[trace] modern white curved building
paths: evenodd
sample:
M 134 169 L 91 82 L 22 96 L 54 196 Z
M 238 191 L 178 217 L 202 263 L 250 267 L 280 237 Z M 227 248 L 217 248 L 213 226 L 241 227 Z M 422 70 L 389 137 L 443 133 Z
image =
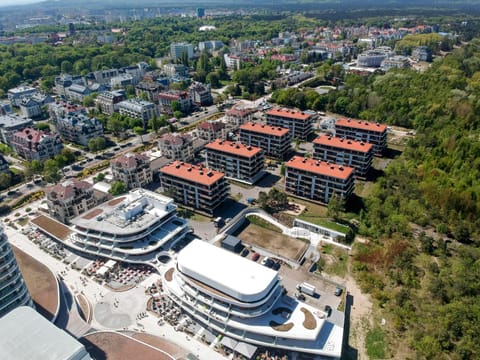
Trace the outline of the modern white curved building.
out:
M 165 272 L 163 282 L 165 290 L 172 300 L 199 322 L 235 340 L 255 345 L 319 355 L 330 358 L 340 358 L 342 350 L 343 328 L 325 320 L 325 313 L 295 299 L 287 295 L 277 272 L 233 253 L 200 240 L 194 240 L 179 253 L 176 264 Z
M 92 255 L 103 256 L 115 260 L 131 262 L 145 262 L 153 259 L 161 246 L 170 240 L 181 238 L 189 231 L 188 222 L 184 219 L 176 216 L 177 207 L 171 198 L 140 188 L 106 202 L 71 220 L 73 233 L 69 236 L 68 240 L 75 248 Z
M 7 237 L 2 227 L 0 225 L 0 317 L 2 317 L 9 312 L 17 307 L 26 305 L 33 307 L 33 303 L 17 263 Z

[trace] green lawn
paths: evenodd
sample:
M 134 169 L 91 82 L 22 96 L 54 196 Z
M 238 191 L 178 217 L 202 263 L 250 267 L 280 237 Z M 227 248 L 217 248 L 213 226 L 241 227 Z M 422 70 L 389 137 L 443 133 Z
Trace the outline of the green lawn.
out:
M 366 345 L 367 353 L 370 359 L 374 360 L 375 359 L 385 359 L 385 334 L 383 330 L 379 328 L 375 328 L 368 331 L 366 338 Z
M 312 223 L 321 226 L 340 232 L 344 234 L 348 233 L 349 229 L 348 227 L 328 220 L 320 218 L 316 216 L 313 216 L 309 213 L 308 215 L 301 214 L 298 218 Z

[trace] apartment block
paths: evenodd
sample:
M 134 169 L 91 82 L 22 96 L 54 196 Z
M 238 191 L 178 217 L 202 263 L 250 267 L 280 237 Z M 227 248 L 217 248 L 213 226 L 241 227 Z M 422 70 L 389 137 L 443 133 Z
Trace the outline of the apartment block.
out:
M 13 107 L 19 107 L 21 103 L 23 98 L 28 97 L 28 98 L 35 94 L 39 92 L 36 88 L 28 86 L 18 86 L 20 87 L 13 88 L 8 90 L 7 95 L 10 102 Z
M 46 189 L 46 196 L 49 214 L 64 223 L 66 223 L 73 218 L 96 206 L 97 200 L 94 195 L 93 185 L 85 181 L 81 181 L 74 178 L 61 183 L 57 184 Z
M 291 148 L 291 133 L 289 129 L 250 122 L 247 123 L 240 126 L 240 142 L 247 145 L 262 148 L 266 156 L 279 159 L 285 159 Z
M 31 128 L 26 128 L 12 134 L 11 145 L 16 153 L 27 161 L 37 160 L 42 161 L 49 159 L 60 153 L 63 148 L 63 144 L 58 134 L 51 134 Z
M 187 134 L 165 134 L 159 138 L 158 144 L 162 155 L 167 158 L 174 160 L 189 161 L 193 159 L 193 140 L 191 136 Z
M 128 188 L 131 189 L 143 187 L 153 181 L 153 173 L 150 164 L 150 160 L 145 154 L 126 153 L 112 160 L 110 164 L 111 164 L 112 175 L 115 180 L 125 183 Z
M 268 125 L 278 127 L 282 127 L 290 129 L 293 139 L 297 138 L 301 140 L 307 140 L 308 136 L 313 132 L 313 114 L 287 109 L 272 109 L 266 112 L 266 120 Z
M 216 139 L 226 139 L 226 128 L 225 123 L 218 121 L 216 122 L 203 122 L 197 125 L 197 133 L 199 138 L 210 142 Z
M 114 112 L 118 110 L 118 104 L 126 99 L 125 91 L 121 90 L 114 91 L 108 91 L 100 93 L 95 100 L 96 105 L 103 114 L 110 115 L 114 113 Z
M 383 124 L 353 119 L 341 118 L 336 121 L 335 126 L 335 136 L 373 144 L 373 150 L 375 155 L 382 155 L 387 146 L 387 126 Z
M 251 121 L 256 110 L 250 107 L 239 105 L 237 105 L 226 111 L 225 116 L 227 122 L 231 124 L 235 127 L 237 127 L 249 121 Z
M 83 113 L 75 113 L 72 115 L 59 118 L 55 121 L 55 125 L 61 136 L 64 140 L 87 146 L 90 139 L 91 139 L 103 136 L 103 127 L 99 120 L 95 118 L 90 118 Z
M 32 127 L 33 123 L 32 119 L 23 117 L 15 113 L 11 113 L 4 115 L 0 115 L 0 142 L 9 145 L 12 137 L 12 134 L 27 127 Z
M 205 145 L 206 153 L 206 167 L 223 172 L 227 178 L 229 178 L 250 184 L 257 182 L 264 174 L 264 151 L 260 148 L 246 145 L 230 141 L 216 140 Z
M 145 128 L 147 127 L 149 121 L 154 115 L 158 115 L 158 109 L 155 103 L 139 99 L 128 99 L 117 104 L 119 113 L 127 116 L 133 118 L 137 119 L 142 120 Z
M 314 147 L 314 151 L 313 158 L 318 160 L 331 162 L 339 165 L 343 165 L 355 168 L 355 176 L 365 178 L 372 164 L 373 154 L 373 144 L 347 139 L 323 135 L 318 137 L 313 141 Z
M 197 106 L 210 106 L 213 102 L 213 98 L 211 94 L 211 88 L 210 84 L 205 85 L 199 82 L 196 82 L 189 86 L 189 90 L 191 102 Z
M 189 112 L 191 108 L 191 100 L 189 92 L 179 91 L 169 91 L 167 92 L 160 92 L 158 96 L 158 100 L 161 113 L 169 114 L 173 114 L 172 103 L 177 102 L 180 106 L 180 110 L 185 113 Z
M 175 201 L 187 206 L 208 214 L 213 215 L 214 210 L 225 201 L 229 193 L 229 186 L 226 180 L 224 173 L 199 166 L 179 161 L 174 161 L 160 169 L 160 179 L 163 190 L 173 197 Z
M 354 186 L 354 170 L 353 168 L 313 159 L 304 158 L 299 156 L 295 156 L 285 164 L 286 168 L 285 187 L 286 191 L 297 196 L 327 204 L 334 195 L 338 196 L 346 200 L 350 197 L 353 192 Z
M 186 54 L 189 60 L 192 58 L 194 53 L 194 48 L 192 44 L 184 42 L 180 42 L 178 43 L 172 43 L 170 46 L 170 54 L 173 59 L 181 59 L 184 52 Z

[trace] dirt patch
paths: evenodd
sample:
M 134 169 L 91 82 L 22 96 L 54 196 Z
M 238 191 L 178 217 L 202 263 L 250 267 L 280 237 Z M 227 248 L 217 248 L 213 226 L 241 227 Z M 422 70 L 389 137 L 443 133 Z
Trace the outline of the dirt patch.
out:
M 299 239 L 289 237 L 285 235 L 266 229 L 251 223 L 241 232 L 236 236 L 248 244 L 261 247 L 273 253 L 293 260 L 298 261 L 308 247 L 308 243 Z
M 283 211 L 285 213 L 291 215 L 298 216 L 304 211 L 306 206 L 304 205 L 299 204 L 295 203 L 290 203 L 289 201 L 287 208 L 287 210 Z
M 82 216 L 83 219 L 89 220 L 95 217 L 103 212 L 103 210 L 101 209 L 95 209 Z
M 98 360 L 116 360 L 131 359 L 154 360 L 171 360 L 171 357 L 166 355 L 160 351 L 145 345 L 133 338 L 112 332 L 104 332 L 100 333 L 92 334 L 79 339 L 81 343 L 85 345 L 86 349 L 92 357 Z M 165 349 L 161 349 L 168 353 L 169 347 Z M 159 349 L 161 344 L 157 343 Z
M 121 198 L 114 199 L 108 202 L 107 205 L 112 207 L 122 202 L 126 197 L 119 197 Z
M 179 346 L 159 337 L 153 335 L 141 333 L 137 333 L 132 336 L 134 338 L 141 341 L 146 343 L 158 349 L 160 349 L 170 354 L 176 359 L 187 356 L 187 351 Z
M 269 324 L 274 330 L 282 332 L 286 332 L 292 329 L 295 323 L 291 322 L 283 324 L 278 323 L 272 320 Z
M 80 310 L 79 313 L 82 318 L 85 322 L 90 323 L 91 319 L 91 310 L 90 312 L 91 307 L 89 305 L 88 301 L 85 296 L 80 294 L 81 295 L 76 296 L 77 301 L 79 305 Z
M 70 228 L 59 222 L 51 218 L 44 215 L 41 215 L 36 218 L 30 221 L 34 224 L 41 230 L 46 233 L 53 236 L 59 240 L 65 241 L 71 233 Z
M 303 324 L 304 327 L 309 330 L 313 330 L 316 328 L 317 324 L 317 323 L 312 313 L 307 309 L 302 307 L 300 309 L 303 313 L 305 317 Z
M 35 259 L 13 245 L 12 244 L 12 249 L 30 294 L 34 302 L 39 313 L 49 320 L 52 320 L 58 308 L 58 295 L 57 280 L 47 267 Z
M 170 268 L 165 274 L 165 279 L 170 282 L 173 278 L 173 274 L 174 268 Z

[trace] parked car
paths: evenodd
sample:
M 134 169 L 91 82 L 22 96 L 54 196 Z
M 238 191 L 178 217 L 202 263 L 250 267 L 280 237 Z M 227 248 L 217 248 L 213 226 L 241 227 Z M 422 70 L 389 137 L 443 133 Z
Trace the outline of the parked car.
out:
M 254 261 L 258 261 L 259 257 L 260 259 L 260 254 L 258 253 L 254 253 L 252 256 L 252 260 Z
M 340 296 L 342 294 L 343 290 L 341 287 L 337 286 L 334 293 L 336 297 L 337 296 Z
M 246 248 L 244 248 L 241 253 L 241 256 L 244 257 L 248 256 L 249 252 L 250 251 Z
M 264 257 L 261 261 L 261 265 L 265 265 L 266 264 L 269 259 L 270 261 L 269 257 Z
M 332 309 L 330 305 L 325 305 L 324 310 L 328 318 L 331 315 Z

